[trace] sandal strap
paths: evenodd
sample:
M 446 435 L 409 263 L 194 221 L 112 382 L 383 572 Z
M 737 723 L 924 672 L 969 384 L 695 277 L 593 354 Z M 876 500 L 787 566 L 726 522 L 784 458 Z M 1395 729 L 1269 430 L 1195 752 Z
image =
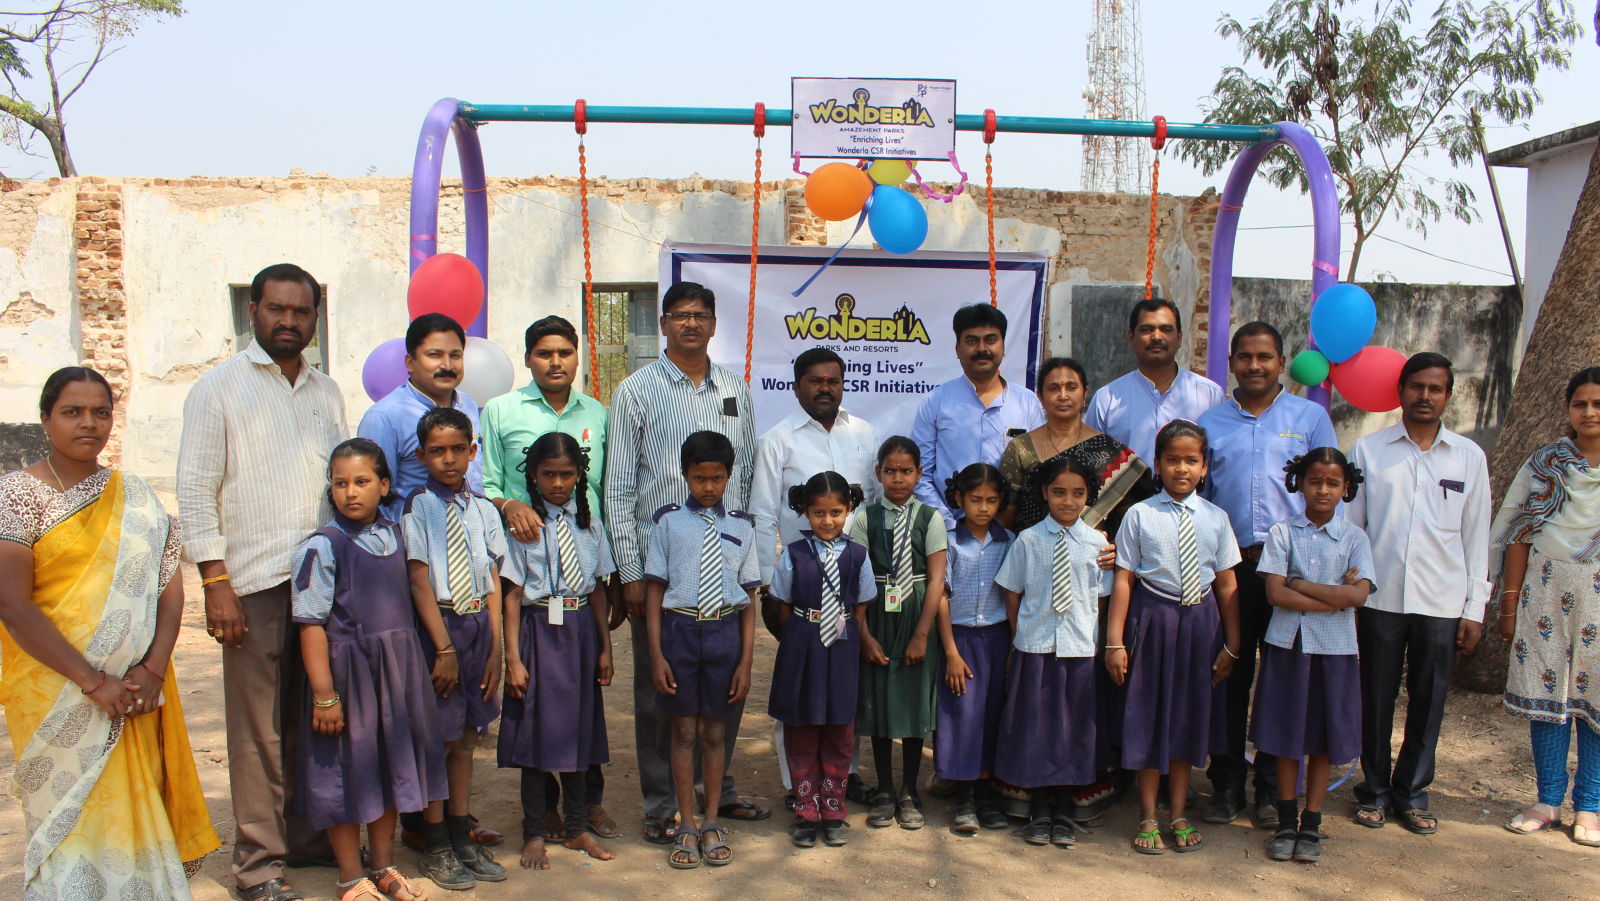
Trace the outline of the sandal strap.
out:
M 363 898 L 377 899 L 377 901 L 384 901 L 384 896 L 369 877 L 361 877 L 349 883 L 337 883 L 340 901 L 356 901 Z

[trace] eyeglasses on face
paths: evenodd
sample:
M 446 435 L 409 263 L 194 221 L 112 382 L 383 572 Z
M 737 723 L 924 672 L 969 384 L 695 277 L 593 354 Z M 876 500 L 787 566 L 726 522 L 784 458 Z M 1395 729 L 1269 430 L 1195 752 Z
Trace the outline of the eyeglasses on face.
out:
M 714 313 L 701 311 L 674 311 L 664 314 L 664 318 L 676 324 L 682 324 L 691 322 L 698 323 L 708 323 L 715 318 Z

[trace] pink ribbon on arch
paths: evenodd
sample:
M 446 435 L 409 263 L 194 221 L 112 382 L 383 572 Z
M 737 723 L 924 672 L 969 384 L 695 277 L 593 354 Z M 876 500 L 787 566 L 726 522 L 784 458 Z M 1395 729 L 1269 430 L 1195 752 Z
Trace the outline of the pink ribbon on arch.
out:
M 968 181 L 968 175 L 960 168 L 956 153 L 953 149 L 947 156 L 960 177 L 959 181 L 953 192 L 947 195 L 931 190 L 923 181 L 921 174 L 915 167 L 911 168 L 912 174 L 923 193 L 931 199 L 937 200 L 947 204 L 952 202 L 954 198 L 964 192 L 964 188 Z
M 1337 278 L 1339 271 L 1337 265 L 1320 259 L 1313 259 L 1312 264 L 1313 268 L 1333 275 Z

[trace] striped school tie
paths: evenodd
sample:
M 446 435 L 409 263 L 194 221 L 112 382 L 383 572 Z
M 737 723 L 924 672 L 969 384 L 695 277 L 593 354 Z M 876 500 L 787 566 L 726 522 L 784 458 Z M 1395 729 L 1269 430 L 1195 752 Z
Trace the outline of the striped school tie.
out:
M 723 605 L 723 558 L 715 514 L 710 509 L 701 509 L 698 514 L 706 523 L 700 562 L 698 601 L 698 613 L 701 618 L 709 618 L 715 615 Z
M 1051 603 L 1055 613 L 1066 613 L 1072 605 L 1074 600 L 1071 582 L 1071 559 L 1067 528 L 1063 528 L 1058 532 L 1052 555 Z
M 892 566 L 895 586 L 906 589 L 910 585 L 913 572 L 912 563 L 911 530 L 911 509 L 909 503 L 904 507 L 896 508 L 899 515 L 892 532 L 893 553 Z
M 565 512 L 557 517 L 554 527 L 561 581 L 568 593 L 577 594 L 577 586 L 581 578 L 582 568 L 574 536 L 569 523 L 570 518 Z M 558 586 L 551 586 L 552 593 L 556 593 Z
M 475 603 L 469 546 L 459 510 L 454 503 L 447 503 L 445 508 L 447 547 L 446 582 L 450 595 L 450 606 L 458 615 L 470 612 Z
M 820 606 L 821 620 L 819 624 L 819 636 L 824 647 L 830 647 L 839 638 L 843 609 L 840 600 L 840 578 L 838 560 L 831 548 L 818 544 L 818 553 L 823 579 L 823 589 Z
M 1205 592 L 1205 585 L 1203 581 L 1199 559 L 1197 538 L 1192 511 L 1186 506 L 1178 504 L 1179 515 L 1178 519 L 1180 574 L 1182 586 L 1181 604 L 1192 605 L 1202 602 Z

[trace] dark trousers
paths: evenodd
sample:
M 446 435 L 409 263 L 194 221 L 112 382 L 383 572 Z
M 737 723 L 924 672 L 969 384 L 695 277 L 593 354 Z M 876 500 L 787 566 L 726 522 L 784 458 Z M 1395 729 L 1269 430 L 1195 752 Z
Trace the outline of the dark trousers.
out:
M 590 777 L 588 772 L 549 774 L 539 770 L 525 768 L 521 770 L 520 791 L 523 810 L 522 830 L 524 843 L 537 838 L 542 839 L 546 835 L 544 820 L 547 809 L 547 777 L 553 775 L 559 777 L 560 789 L 564 797 L 563 810 L 564 827 L 568 838 L 582 835 L 587 830 L 586 815 L 587 799 L 586 782 Z
M 1254 785 L 1258 796 L 1270 800 L 1276 799 L 1276 757 L 1258 751 L 1253 768 L 1245 756 L 1253 685 L 1257 670 L 1257 655 L 1272 615 L 1272 609 L 1267 599 L 1264 579 L 1257 572 L 1257 561 L 1246 558 L 1233 568 L 1237 581 L 1241 644 L 1239 656 L 1225 685 L 1227 728 L 1227 754 L 1212 756 L 1207 774 L 1215 792 L 1230 790 L 1242 796 L 1247 778 L 1254 769 Z
M 1360 804 L 1403 810 L 1428 808 L 1427 788 L 1434 776 L 1437 745 L 1454 661 L 1459 619 L 1361 609 L 1356 613 L 1362 702 L 1362 764 L 1364 780 L 1353 789 Z M 1399 755 L 1390 762 L 1394 712 L 1403 672 L 1408 694 L 1405 731 Z
M 602 804 L 605 782 L 602 766 L 596 763 L 587 771 L 585 779 L 587 804 Z M 561 802 L 561 788 L 555 774 L 547 774 L 546 783 L 546 808 L 555 807 Z M 401 828 L 405 831 L 420 833 L 424 831 L 424 819 L 421 812 L 400 813 Z
M 671 718 L 660 713 L 656 704 L 657 693 L 652 678 L 651 658 L 647 627 L 642 617 L 629 617 L 629 623 L 633 652 L 633 682 L 635 741 L 644 815 L 669 820 L 677 814 L 677 799 L 670 763 Z M 706 805 L 711 809 L 734 803 L 738 798 L 730 764 L 735 750 L 743 708 L 742 703 L 737 711 L 725 722 L 725 773 L 717 803 Z M 696 783 L 701 783 L 697 758 Z
M 846 817 L 845 793 L 854 746 L 854 723 L 827 725 L 786 725 L 784 752 L 795 790 L 795 812 L 798 819 L 813 822 L 821 820 L 843 821 Z

